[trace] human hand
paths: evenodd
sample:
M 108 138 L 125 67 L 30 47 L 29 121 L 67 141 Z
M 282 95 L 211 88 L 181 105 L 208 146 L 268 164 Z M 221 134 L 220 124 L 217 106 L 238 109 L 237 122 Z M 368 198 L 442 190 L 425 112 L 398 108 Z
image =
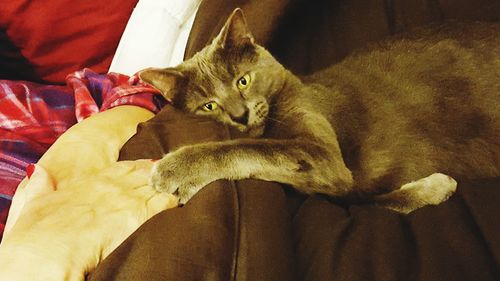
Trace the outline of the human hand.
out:
M 116 162 L 92 176 L 84 174 L 55 186 L 51 177 L 43 167 L 36 165 L 33 174 L 24 184 L 24 190 L 29 190 L 24 199 L 23 206 L 7 231 L 0 246 L 0 280 L 84 280 L 85 274 L 95 268 L 100 261 L 110 253 L 145 221 L 162 210 L 176 206 L 178 199 L 172 195 L 157 192 L 147 184 L 153 163 L 149 160 Z

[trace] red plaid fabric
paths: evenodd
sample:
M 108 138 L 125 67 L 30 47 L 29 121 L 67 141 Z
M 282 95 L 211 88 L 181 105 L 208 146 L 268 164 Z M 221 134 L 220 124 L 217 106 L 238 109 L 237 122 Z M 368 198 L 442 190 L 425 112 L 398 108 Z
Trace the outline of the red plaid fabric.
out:
M 144 83 L 139 79 L 137 75 L 130 77 L 126 75 L 115 73 L 110 73 L 105 76 L 97 74 L 89 69 L 76 72 L 67 76 L 66 81 L 68 85 L 72 87 L 74 93 L 76 106 L 75 107 L 75 112 L 78 122 L 97 112 L 121 105 L 128 104 L 134 104 L 148 109 L 155 112 L 159 107 L 154 103 L 152 103 L 150 98 L 145 99 L 144 94 L 154 95 L 159 93 L 159 91 Z
M 157 113 L 164 104 L 164 100 L 159 95 L 157 90 L 141 82 L 136 75 L 132 77 L 116 73 L 111 73 L 104 75 L 98 74 L 88 69 L 84 69 L 67 76 L 67 86 L 61 86 L 43 85 L 24 81 L 12 81 L 0 80 L 0 241 L 12 197 L 19 183 L 26 175 L 25 168 L 31 163 L 35 163 L 58 137 L 74 124 L 98 112 L 120 105 L 137 105 Z

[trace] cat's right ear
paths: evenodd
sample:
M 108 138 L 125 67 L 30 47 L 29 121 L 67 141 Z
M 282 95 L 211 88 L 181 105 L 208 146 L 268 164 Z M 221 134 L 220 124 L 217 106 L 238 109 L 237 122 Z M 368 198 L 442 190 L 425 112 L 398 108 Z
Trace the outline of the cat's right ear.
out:
M 245 45 L 254 45 L 255 43 L 254 38 L 247 25 L 245 17 L 242 10 L 240 8 L 236 8 L 231 14 L 228 18 L 225 24 L 215 40 L 218 46 L 224 49 L 228 48 L 237 47 Z
M 139 73 L 139 78 L 143 81 L 151 85 L 155 88 L 161 91 L 162 95 L 166 98 L 167 101 L 171 102 L 174 97 L 176 88 L 179 88 L 180 84 L 184 81 L 184 77 L 182 73 L 174 69 L 170 68 L 162 68 L 164 69 L 156 68 L 151 68 L 143 70 Z

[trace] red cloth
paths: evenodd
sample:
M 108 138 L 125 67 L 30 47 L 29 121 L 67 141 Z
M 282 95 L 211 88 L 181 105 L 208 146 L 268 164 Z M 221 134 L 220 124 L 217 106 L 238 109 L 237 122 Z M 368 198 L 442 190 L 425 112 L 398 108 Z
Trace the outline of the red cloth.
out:
M 67 74 L 83 68 L 88 67 L 100 73 L 104 73 L 108 70 L 122 34 L 135 5 L 138 0 L 117 0 L 97 1 L 77 0 L 73 1 L 59 0 L 32 1 L 27 0 L 4 0 L 0 6 L 0 30 L 4 30 L 14 45 L 18 47 L 23 55 L 35 68 L 37 75 L 46 81 L 56 83 L 64 83 Z
M 115 73 L 109 73 L 105 75 L 98 74 L 89 69 L 85 69 L 68 75 L 66 79 L 67 85 L 71 87 L 74 94 L 76 103 L 75 112 L 77 120 L 80 121 L 95 113 L 120 105 L 129 104 L 140 106 L 155 112 L 163 105 L 159 103 L 154 103 L 154 94 L 159 94 L 159 91 L 144 83 L 139 79 L 137 75 L 130 77 L 126 75 Z M 146 94 L 148 98 L 144 98 Z M 159 98 L 156 102 L 160 102 Z

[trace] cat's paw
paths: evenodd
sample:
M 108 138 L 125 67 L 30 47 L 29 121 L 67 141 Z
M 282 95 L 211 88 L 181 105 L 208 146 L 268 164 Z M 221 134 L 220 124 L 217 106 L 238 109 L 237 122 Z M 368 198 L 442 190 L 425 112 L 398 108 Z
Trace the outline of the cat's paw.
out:
M 177 186 L 172 179 L 175 167 L 171 166 L 168 161 L 164 161 L 164 158 L 154 163 L 151 173 L 149 184 L 151 186 L 155 189 L 160 192 L 164 192 L 173 194 L 177 190 Z
M 182 149 L 168 154 L 160 160 L 155 162 L 152 169 L 150 180 L 150 185 L 158 191 L 163 192 L 170 193 L 178 196 L 180 204 L 185 204 L 203 187 L 210 182 L 207 178 L 207 171 L 203 169 L 200 165 L 201 162 L 195 159 L 187 153 L 187 150 Z
M 454 179 L 447 175 L 440 173 L 436 173 L 429 176 L 413 182 L 406 184 L 401 187 L 402 190 L 409 189 L 413 190 L 414 194 L 419 201 L 428 205 L 437 205 L 445 201 L 455 192 L 457 187 L 457 183 Z

